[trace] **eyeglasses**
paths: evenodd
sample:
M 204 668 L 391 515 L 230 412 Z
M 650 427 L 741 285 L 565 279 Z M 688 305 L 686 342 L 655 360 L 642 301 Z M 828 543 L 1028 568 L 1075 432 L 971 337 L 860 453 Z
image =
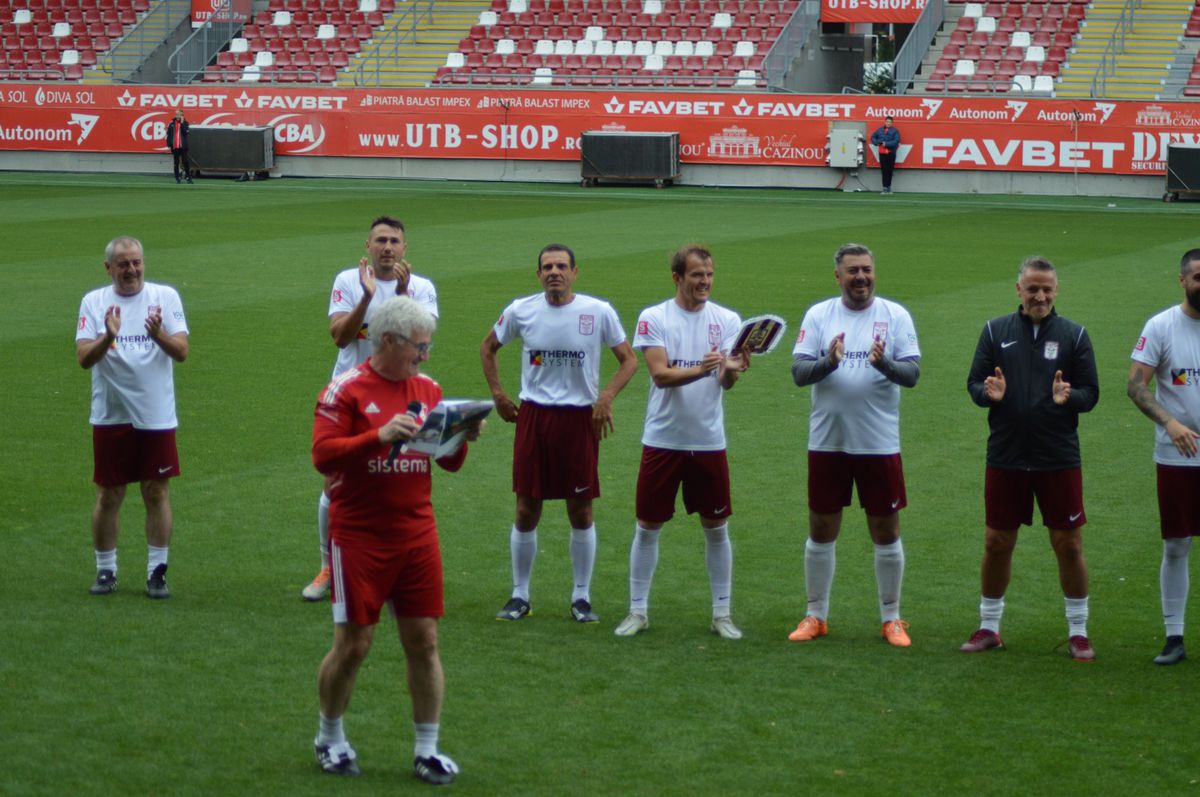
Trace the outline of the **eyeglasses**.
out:
M 429 342 L 417 343 L 403 334 L 396 332 L 397 337 L 406 342 L 414 348 L 415 348 L 420 355 L 427 355 L 433 350 L 433 343 Z

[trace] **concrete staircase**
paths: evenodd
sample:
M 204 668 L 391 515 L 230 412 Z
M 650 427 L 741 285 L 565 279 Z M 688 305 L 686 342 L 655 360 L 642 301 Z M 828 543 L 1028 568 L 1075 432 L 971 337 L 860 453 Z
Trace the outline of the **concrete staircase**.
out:
M 178 0 L 161 0 L 140 16 L 137 25 L 127 30 L 121 39 L 114 42 L 111 50 L 99 59 L 96 66 L 84 72 L 82 79 L 83 84 L 101 85 L 122 82 L 162 82 L 162 74 L 142 74 L 147 61 L 157 56 L 158 60 L 164 60 L 168 52 L 163 52 L 163 48 L 173 46 L 172 41 L 184 20 L 190 16 L 190 3 Z
M 1157 99 L 1168 73 L 1193 6 L 1193 0 L 1142 0 L 1139 7 L 1133 9 L 1133 26 L 1126 34 L 1124 46 L 1115 56 L 1115 68 L 1107 77 L 1096 83 L 1096 93 L 1107 98 L 1120 99 Z M 1055 93 L 1059 98 L 1081 98 L 1093 96 L 1093 82 L 1103 55 L 1114 36 L 1125 0 L 1095 0 L 1091 6 L 1060 77 Z
M 415 35 L 410 31 L 412 22 L 405 10 L 408 6 L 399 6 L 385 18 L 386 32 L 381 32 L 364 44 L 362 50 L 338 76 L 338 85 L 375 85 L 387 87 L 424 87 L 431 81 L 437 68 L 445 64 L 447 54 L 457 51 L 460 40 L 468 35 L 471 25 L 478 23 L 479 13 L 491 7 L 487 0 L 437 0 L 430 18 L 422 19 L 416 26 Z M 398 43 L 394 26 L 405 31 L 404 41 Z

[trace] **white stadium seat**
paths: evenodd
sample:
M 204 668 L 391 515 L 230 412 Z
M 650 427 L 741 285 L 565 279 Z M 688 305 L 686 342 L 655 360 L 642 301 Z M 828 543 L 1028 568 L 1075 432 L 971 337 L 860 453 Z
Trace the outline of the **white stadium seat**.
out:
M 954 73 L 955 76 L 965 76 L 967 77 L 975 75 L 975 61 L 967 59 L 960 59 L 955 62 Z

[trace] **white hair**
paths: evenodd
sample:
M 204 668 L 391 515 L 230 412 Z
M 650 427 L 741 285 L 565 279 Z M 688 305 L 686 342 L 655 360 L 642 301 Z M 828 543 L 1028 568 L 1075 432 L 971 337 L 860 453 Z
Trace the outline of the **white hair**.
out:
M 432 333 L 436 328 L 436 319 L 425 307 L 407 296 L 398 296 L 385 301 L 373 312 L 368 321 L 369 336 L 376 350 L 380 347 L 381 335 L 388 333 L 411 338 L 414 332 L 418 331 Z

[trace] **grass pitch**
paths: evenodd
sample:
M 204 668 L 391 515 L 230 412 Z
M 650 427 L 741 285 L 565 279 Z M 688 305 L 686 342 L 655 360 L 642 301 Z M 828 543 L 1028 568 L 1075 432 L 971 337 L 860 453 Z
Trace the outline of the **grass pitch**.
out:
M 844 241 L 863 241 L 877 252 L 878 292 L 909 307 L 923 348 L 922 381 L 902 399 L 902 435 L 910 503 L 901 522 L 909 562 L 902 605 L 915 645 L 893 650 L 880 641 L 870 547 L 860 510 L 846 512 L 828 637 L 801 647 L 785 640 L 803 613 L 804 467 L 809 393 L 790 384 L 790 344 L 756 362 L 726 400 L 734 499 L 734 615 L 747 638 L 727 644 L 707 632 L 709 597 L 698 522 L 678 515 L 664 533 L 648 633 L 620 640 L 610 632 L 625 613 L 634 488 L 648 378 L 643 368 L 615 404 L 616 434 L 602 445 L 603 498 L 596 505 L 600 544 L 592 596 L 603 623 L 582 628 L 569 621 L 568 527 L 560 504 L 547 504 L 533 586 L 534 616 L 516 625 L 490 619 L 509 594 L 511 427 L 494 419 L 461 473 L 436 477 L 435 494 L 446 567 L 447 615 L 441 630 L 447 689 L 441 746 L 463 766 L 457 794 L 1192 794 L 1200 781 L 1198 664 L 1158 669 L 1149 663 L 1161 644 L 1151 426 L 1124 396 L 1129 352 L 1147 316 L 1180 299 L 1176 264 L 1183 251 L 1200 245 L 1197 208 L 1138 200 L 846 195 L 797 191 L 615 189 L 341 180 L 174 184 L 167 178 L 0 174 L 0 354 L 3 359 L 3 651 L 0 655 L 0 792 L 7 794 L 422 794 L 410 772 L 411 733 L 402 654 L 390 624 L 382 625 L 345 722 L 366 774 L 353 783 L 320 776 L 310 754 L 316 719 L 315 670 L 330 641 L 329 608 L 298 599 L 316 565 L 315 505 L 321 484 L 309 461 L 312 404 L 335 359 L 325 316 L 333 274 L 358 261 L 370 219 L 385 211 L 406 220 L 411 263 L 438 284 L 443 317 L 429 371 L 451 396 L 486 396 L 477 346 L 507 301 L 536 291 L 535 252 L 550 240 L 571 244 L 580 258 L 578 290 L 610 299 L 629 333 L 640 309 L 672 294 L 667 258 L 676 245 L 698 239 L 715 251 L 715 299 L 746 316 L 769 311 L 788 318 L 792 335 L 809 304 L 836 293 L 830 255 Z M 966 373 L 983 321 L 1016 308 L 1015 268 L 1028 253 L 1046 254 L 1060 268 L 1059 312 L 1088 326 L 1100 360 L 1101 404 L 1082 421 L 1095 665 L 1067 659 L 1062 599 L 1045 530 L 1022 532 L 1003 629 L 1008 651 L 968 658 L 955 650 L 977 624 L 985 418 L 965 394 Z M 74 363 L 72 326 L 81 295 L 104 282 L 103 244 L 125 232 L 144 239 L 148 278 L 180 289 L 191 329 L 191 358 L 176 370 L 183 477 L 172 483 L 176 528 L 171 557 L 172 600 L 152 603 L 142 595 L 145 550 L 140 501 L 132 490 L 124 512 L 119 593 L 103 600 L 86 594 L 94 574 L 88 520 L 92 500 L 87 374 Z M 502 350 L 502 375 L 514 396 L 520 379 L 515 345 Z

